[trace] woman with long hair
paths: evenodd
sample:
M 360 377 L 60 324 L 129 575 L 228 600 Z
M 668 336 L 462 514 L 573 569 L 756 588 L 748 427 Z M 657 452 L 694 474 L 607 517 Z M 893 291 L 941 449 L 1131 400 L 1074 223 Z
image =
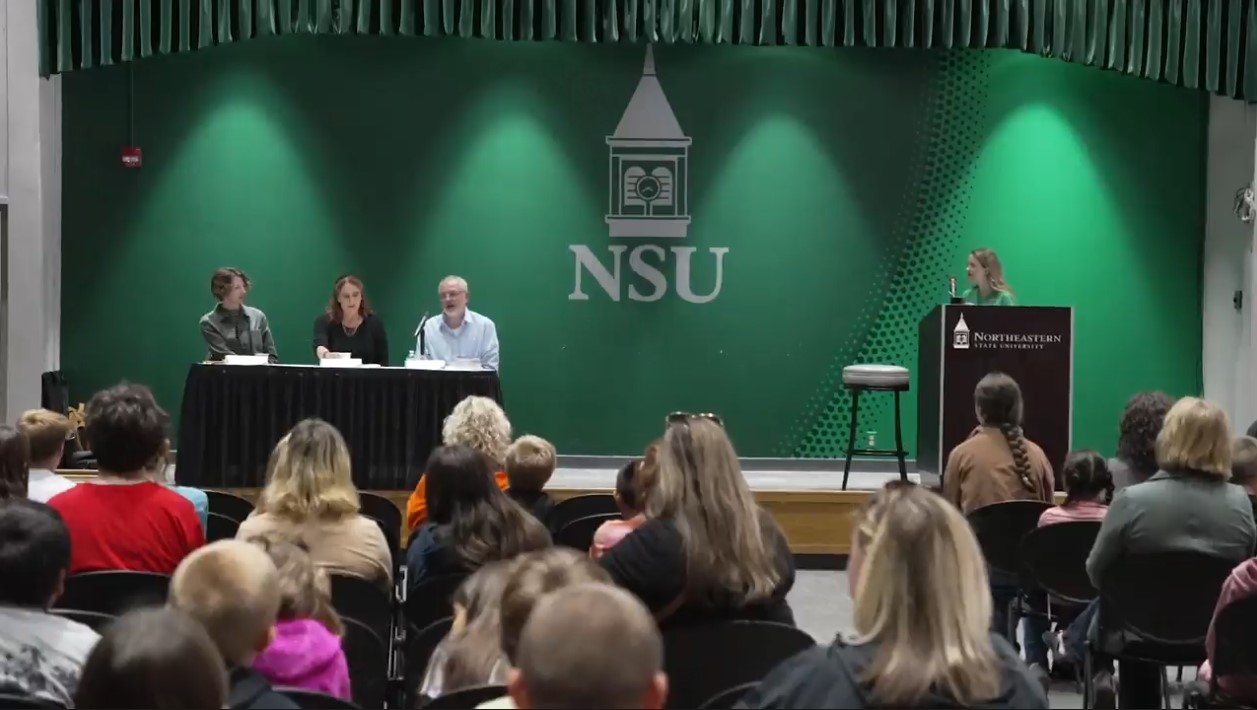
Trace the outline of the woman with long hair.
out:
M 1005 306 L 1015 305 L 1013 290 L 1005 280 L 1002 264 L 994 250 L 987 248 L 978 248 L 969 253 L 966 269 L 967 279 L 971 286 L 963 295 L 964 302 L 972 305 Z
M 488 563 L 466 578 L 455 592 L 452 599 L 453 615 L 449 632 L 433 652 L 418 691 L 420 698 L 430 699 L 470 687 L 506 684 L 509 663 L 502 652 L 500 637 L 500 609 L 503 589 L 516 560 Z
M 382 320 L 375 314 L 367 297 L 362 281 L 352 274 L 345 274 L 335 281 L 331 297 L 324 313 L 317 318 L 314 325 L 313 342 L 316 356 L 320 359 L 333 356 L 338 353 L 346 353 L 351 357 L 361 359 L 364 364 L 389 365 L 387 335 Z
M 783 533 L 770 515 L 758 507 L 742 473 L 736 453 L 722 426 L 709 418 L 687 415 L 671 418 L 660 449 L 658 476 L 645 501 L 646 521 L 599 559 L 616 583 L 635 593 L 661 621 L 698 618 L 742 618 L 794 622 L 786 597 L 794 581 L 793 558 Z
M 1003 639 L 990 633 L 991 600 L 987 594 L 986 567 L 979 547 L 964 517 L 942 498 L 920 486 L 894 482 L 875 494 L 856 517 L 847 572 L 854 609 L 854 636 L 806 651 L 773 670 L 743 703 L 750 708 L 840 707 L 942 707 L 1047 708 L 1047 697 L 1029 676 L 1015 650 Z
M 243 540 L 275 533 L 288 538 L 303 540 L 314 562 L 330 573 L 361 577 L 388 589 L 392 579 L 392 555 L 383 533 L 374 521 L 359 514 L 359 496 L 352 481 L 349 451 L 339 431 L 321 419 L 306 419 L 294 426 L 276 445 L 269 460 L 266 485 L 260 494 L 253 514 L 240 525 L 237 538 Z
M 29 480 L 30 454 L 29 439 L 22 430 L 8 425 L 0 425 L 0 501 L 12 498 L 26 498 L 28 494 Z
M 1108 463 L 1112 475 L 1115 491 L 1119 491 L 1128 486 L 1148 480 L 1158 469 L 1155 450 L 1156 442 L 1166 414 L 1174 403 L 1174 399 L 1161 391 L 1144 391 L 1133 395 L 1126 404 L 1120 422 L 1116 456 L 1110 459 Z
M 511 425 L 500 405 L 492 399 L 479 396 L 470 396 L 458 403 L 442 425 L 442 443 L 446 446 L 460 445 L 474 449 L 485 455 L 491 464 L 497 486 L 504 490 L 508 487 L 509 481 L 504 469 L 507 450 L 512 442 Z M 407 526 L 413 530 L 419 528 L 428 518 L 427 487 L 426 476 L 422 473 L 407 503 Z
M 496 485 L 491 464 L 483 453 L 466 446 L 444 446 L 434 450 L 427 463 L 429 518 L 416 532 L 407 554 L 409 584 L 413 587 L 432 575 L 471 572 L 493 561 L 512 558 L 524 552 L 549 547 L 551 543 L 549 534 L 541 523 L 511 499 Z

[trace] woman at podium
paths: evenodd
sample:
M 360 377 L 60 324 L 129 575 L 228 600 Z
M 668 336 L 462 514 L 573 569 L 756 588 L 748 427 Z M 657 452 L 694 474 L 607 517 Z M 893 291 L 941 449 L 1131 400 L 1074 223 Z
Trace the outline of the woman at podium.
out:
M 1015 305 L 1012 289 L 1005 280 L 1001 263 L 996 253 L 989 248 L 980 248 L 972 251 L 968 257 L 966 272 L 968 281 L 972 287 L 963 294 L 964 303 L 972 305 L 1001 306 Z
M 316 357 L 322 359 L 333 353 L 348 353 L 351 357 L 360 359 L 364 364 L 388 365 L 388 347 L 386 331 L 381 320 L 373 311 L 366 297 L 362 281 L 355 276 L 346 274 L 336 280 L 326 311 L 315 321 L 313 339 Z

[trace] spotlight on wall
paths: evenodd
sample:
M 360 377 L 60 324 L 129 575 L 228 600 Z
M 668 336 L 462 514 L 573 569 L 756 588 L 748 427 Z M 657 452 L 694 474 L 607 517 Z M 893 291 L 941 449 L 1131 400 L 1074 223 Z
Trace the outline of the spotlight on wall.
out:
M 1234 210 L 1238 218 L 1245 223 L 1251 223 L 1257 215 L 1257 196 L 1251 184 L 1238 190 L 1236 194 Z

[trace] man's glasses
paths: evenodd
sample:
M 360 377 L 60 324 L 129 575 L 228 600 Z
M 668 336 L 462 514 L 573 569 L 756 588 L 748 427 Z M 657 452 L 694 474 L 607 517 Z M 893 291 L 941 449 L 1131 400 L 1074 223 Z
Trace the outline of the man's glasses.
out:
M 687 423 L 694 419 L 703 419 L 711 422 L 722 428 L 724 427 L 723 420 L 719 415 L 712 413 L 691 413 L 678 411 L 668 414 L 665 421 L 667 425 Z

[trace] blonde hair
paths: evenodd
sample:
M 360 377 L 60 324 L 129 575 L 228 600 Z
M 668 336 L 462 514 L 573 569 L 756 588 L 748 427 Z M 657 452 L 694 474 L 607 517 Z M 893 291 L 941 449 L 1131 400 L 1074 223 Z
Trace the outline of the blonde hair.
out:
M 64 446 L 68 436 L 73 429 L 69 419 L 64 415 L 45 409 L 34 409 L 23 412 L 17 427 L 28 437 L 30 449 L 30 459 L 32 463 L 42 462 L 54 456 Z
M 502 467 L 511 441 L 511 425 L 501 407 L 491 399 L 479 396 L 470 396 L 458 403 L 444 422 L 442 436 L 444 445 L 463 445 L 479 451 L 489 457 L 495 467 Z
M 247 665 L 252 661 L 266 635 L 276 622 L 281 603 L 279 575 L 269 556 L 257 546 L 239 540 L 221 540 L 195 550 L 181 562 L 171 579 L 168 598 L 169 606 L 187 614 L 204 626 L 228 665 Z
M 538 492 L 542 490 L 553 474 L 556 466 L 556 448 L 548 441 L 535 435 L 527 435 L 517 438 L 506 451 L 504 467 L 510 488 L 532 492 Z
M 300 522 L 310 519 L 341 519 L 356 515 L 359 509 L 358 493 L 352 482 L 349 451 L 339 431 L 327 422 L 311 418 L 298 423 L 275 446 L 268 464 L 267 483 L 258 500 L 256 510 Z
M 344 633 L 343 622 L 332 605 L 330 579 L 326 571 L 315 564 L 305 543 L 298 538 L 275 532 L 271 532 L 249 538 L 247 542 L 258 546 L 267 553 L 277 570 L 281 601 L 278 619 L 313 619 L 324 625 L 329 631 L 338 636 Z
M 681 537 L 686 563 L 686 599 L 704 601 L 731 593 L 740 605 L 769 599 L 781 580 L 765 523 L 741 472 L 736 453 L 723 428 L 707 419 L 693 418 L 670 426 L 664 436 L 660 452 L 658 476 L 646 499 L 646 517 L 673 520 Z
M 980 248 L 973 250 L 970 254 L 982 267 L 986 274 L 988 284 L 991 290 L 1013 294 L 1013 289 L 1005 280 L 1002 264 L 994 250 L 987 248 Z
M 1191 471 L 1203 473 L 1228 481 L 1231 475 L 1231 441 L 1227 415 L 1220 407 L 1206 400 L 1194 397 L 1184 397 L 1174 404 L 1166 414 L 1162 428 L 1156 440 L 1156 454 L 1158 466 L 1165 470 Z
M 856 519 L 856 543 L 864 555 L 854 599 L 854 622 L 860 643 L 874 644 L 877 648 L 862 680 L 870 684 L 874 704 L 888 707 L 917 705 L 934 687 L 945 691 L 964 707 L 996 697 L 1001 689 L 998 659 L 989 633 L 992 605 L 983 555 L 965 519 L 955 507 L 938 495 L 915 485 L 892 484 L 875 494 Z

